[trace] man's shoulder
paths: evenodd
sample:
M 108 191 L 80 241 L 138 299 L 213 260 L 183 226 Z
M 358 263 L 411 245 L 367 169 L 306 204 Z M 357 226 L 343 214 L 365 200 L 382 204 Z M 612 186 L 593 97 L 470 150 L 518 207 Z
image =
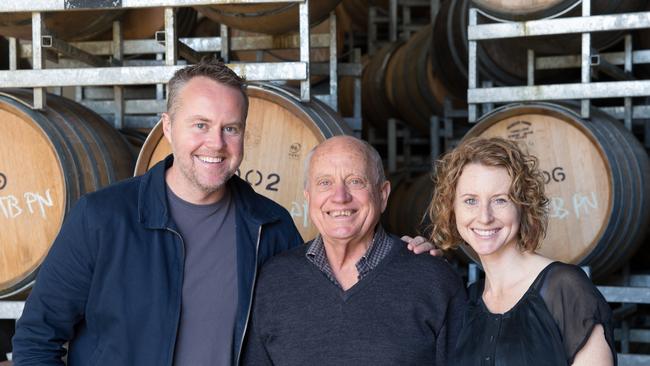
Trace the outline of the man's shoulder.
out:
M 447 261 L 444 257 L 436 256 L 431 256 L 429 253 L 415 254 L 407 248 L 406 244 L 397 237 L 391 236 L 394 246 L 399 246 L 395 250 L 396 254 L 393 266 L 398 270 L 404 272 L 403 276 L 412 277 L 412 280 L 417 282 L 433 284 L 437 287 L 444 286 L 454 288 L 462 285 L 461 277 L 458 273 Z
M 109 204 L 113 206 L 120 203 L 125 203 L 131 200 L 136 200 L 138 195 L 141 179 L 142 181 L 142 176 L 133 177 L 111 184 L 96 191 L 86 194 L 85 197 L 89 204 L 94 205 L 98 204 L 103 205 Z
M 307 244 L 303 244 L 280 253 L 270 258 L 264 265 L 262 269 L 264 273 L 272 274 L 281 273 L 286 273 L 287 268 L 295 268 L 307 262 L 306 254 Z

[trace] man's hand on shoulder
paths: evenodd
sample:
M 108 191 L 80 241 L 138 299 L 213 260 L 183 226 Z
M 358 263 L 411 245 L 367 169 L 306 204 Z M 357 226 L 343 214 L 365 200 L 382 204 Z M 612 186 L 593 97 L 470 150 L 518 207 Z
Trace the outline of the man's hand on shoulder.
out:
M 412 251 L 416 254 L 421 254 L 427 252 L 433 256 L 443 256 L 443 251 L 435 247 L 436 246 L 423 237 L 421 236 L 411 237 L 407 235 L 401 236 L 401 240 L 407 243 L 407 248 Z

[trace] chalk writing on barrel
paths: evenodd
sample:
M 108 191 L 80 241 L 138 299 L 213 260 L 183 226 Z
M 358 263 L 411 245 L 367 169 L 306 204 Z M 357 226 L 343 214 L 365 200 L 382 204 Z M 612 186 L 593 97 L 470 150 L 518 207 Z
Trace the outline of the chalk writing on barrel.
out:
M 573 213 L 576 219 L 582 218 L 591 214 L 591 212 L 598 209 L 598 198 L 595 192 L 586 193 L 575 192 L 567 202 L 561 197 L 549 197 L 549 217 L 552 218 L 561 220 L 565 219 Z
M 49 188 L 43 195 L 33 192 L 25 192 L 20 198 L 13 195 L 0 196 L 0 217 L 3 216 L 8 219 L 14 219 L 26 213 L 32 215 L 39 214 L 43 219 L 47 218 L 46 208 L 55 206 L 54 204 Z
M 306 201 L 304 201 L 301 203 L 294 201 L 293 200 L 291 204 L 290 215 L 294 218 L 302 218 L 301 226 L 306 229 L 309 225 L 308 210 L 308 205 Z

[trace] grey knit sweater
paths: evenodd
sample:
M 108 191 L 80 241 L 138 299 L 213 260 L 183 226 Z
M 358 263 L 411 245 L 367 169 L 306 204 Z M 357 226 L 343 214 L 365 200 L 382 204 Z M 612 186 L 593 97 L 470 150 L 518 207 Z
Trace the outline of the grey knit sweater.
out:
M 425 254 L 417 256 L 407 250 L 404 243 L 393 236 L 392 250 L 377 267 L 350 289 L 342 291 L 305 258 L 306 246 L 299 247 L 272 258 L 263 268 L 258 280 L 252 319 L 243 361 L 244 365 L 275 365 L 279 366 L 300 365 L 445 365 L 457 338 L 466 300 L 466 294 L 459 277 L 445 261 Z

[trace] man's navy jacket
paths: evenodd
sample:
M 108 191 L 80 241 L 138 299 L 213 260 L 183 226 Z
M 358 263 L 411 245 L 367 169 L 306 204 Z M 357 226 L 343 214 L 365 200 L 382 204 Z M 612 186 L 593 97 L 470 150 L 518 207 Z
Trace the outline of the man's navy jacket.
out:
M 38 274 L 35 285 L 28 299 L 22 316 L 18 322 L 13 342 L 14 365 L 62 365 L 63 344 L 69 340 L 68 365 L 172 365 L 180 314 L 183 277 L 184 251 L 182 240 L 170 215 L 166 196 L 165 171 L 173 162 L 171 156 L 142 176 L 129 179 L 82 197 L 70 212 Z M 236 208 L 237 265 L 238 277 L 238 309 L 234 332 L 233 360 L 238 360 L 248 321 L 253 291 L 258 267 L 275 254 L 303 243 L 288 212 L 276 203 L 254 192 L 250 185 L 234 175 L 227 184 L 232 193 Z

